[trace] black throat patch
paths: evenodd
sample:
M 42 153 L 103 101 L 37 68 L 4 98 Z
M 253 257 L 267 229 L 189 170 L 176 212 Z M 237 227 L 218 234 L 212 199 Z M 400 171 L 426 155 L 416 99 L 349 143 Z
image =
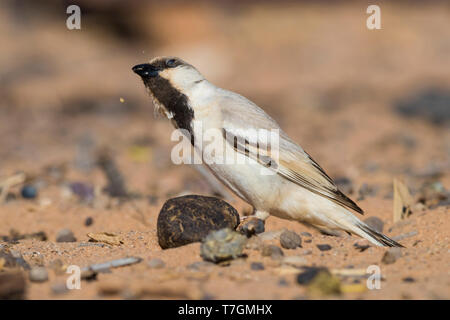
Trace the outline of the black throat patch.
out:
M 194 139 L 192 127 L 192 121 L 194 118 L 194 111 L 188 106 L 188 97 L 171 85 L 170 81 L 158 75 L 155 77 L 143 78 L 144 83 L 158 101 L 161 104 L 173 115 L 173 119 L 178 129 L 186 129 L 190 133 L 191 139 L 191 143 L 194 144 Z

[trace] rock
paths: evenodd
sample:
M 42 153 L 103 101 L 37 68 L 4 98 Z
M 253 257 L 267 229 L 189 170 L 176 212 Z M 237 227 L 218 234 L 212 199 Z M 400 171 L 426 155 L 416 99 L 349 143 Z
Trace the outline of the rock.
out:
M 48 279 L 48 274 L 47 270 L 43 267 L 34 267 L 30 270 L 29 275 L 29 280 L 33 282 L 46 282 Z
M 22 272 L 18 271 L 12 272 L 4 272 L 0 273 L 0 300 L 16 300 L 25 298 L 26 288 L 26 281 L 24 276 Z
M 325 272 L 329 273 L 328 269 L 327 269 L 323 267 L 307 267 L 302 273 L 298 274 L 297 279 L 297 283 L 301 285 L 306 285 L 310 284 L 313 279 L 320 273 L 318 272 Z
M 75 183 L 70 183 L 69 187 L 71 191 L 73 194 L 77 195 L 80 201 L 91 202 L 94 198 L 95 197 L 94 192 L 94 187 L 80 182 L 73 182 Z
M 4 250 L 0 250 L 0 260 L 3 260 L 3 266 L 6 267 L 10 268 L 14 268 L 18 267 L 24 270 L 28 270 L 30 269 L 30 265 L 25 260 L 20 252 L 10 249 L 2 249 Z
M 31 185 L 25 185 L 21 190 L 21 194 L 23 198 L 28 199 L 33 199 L 37 197 L 37 188 Z
M 366 243 L 361 243 L 358 242 L 354 243 L 355 250 L 356 249 L 360 251 L 360 252 L 364 252 L 366 250 L 370 247 L 370 245 Z
M 371 196 L 375 196 L 377 192 L 377 188 L 372 187 L 365 183 L 360 187 L 360 188 L 358 191 L 359 196 L 357 200 L 359 201 L 363 200 L 368 196 L 373 197 Z
M 301 232 L 300 235 L 306 237 L 313 237 L 311 236 L 313 235 L 308 232 Z
M 284 257 L 282 261 L 285 264 L 290 265 L 295 267 L 299 267 L 304 266 L 307 262 L 308 261 L 304 258 L 300 256 L 286 256 L 288 257 Z
M 56 242 L 76 242 L 77 240 L 74 235 L 72 231 L 68 229 L 63 229 L 59 231 L 56 237 Z
M 87 226 L 91 226 L 93 223 L 93 218 L 91 217 L 87 217 L 84 222 L 84 225 Z
M 250 237 L 253 235 L 263 233 L 265 230 L 265 226 L 264 221 L 255 217 L 250 217 L 241 222 L 237 228 L 237 230 L 248 237 Z
M 286 287 L 289 286 L 289 282 L 284 278 L 280 278 L 278 282 L 278 286 L 282 287 Z
M 297 276 L 297 282 L 302 285 L 307 285 L 308 289 L 308 293 L 314 295 L 326 295 L 341 294 L 341 287 L 339 279 L 331 274 L 328 269 L 324 268 L 311 267 L 308 268 Z
M 246 241 L 247 238 L 239 233 L 232 230 L 228 228 L 226 228 L 216 231 L 212 231 L 203 241 L 201 247 L 201 256 L 204 260 L 209 261 L 216 263 L 233 259 L 237 258 L 242 256 Z
M 318 244 L 317 247 L 320 251 L 328 251 L 332 249 L 332 247 L 330 245 L 326 244 Z
M 339 177 L 335 179 L 334 180 L 334 181 L 336 185 L 341 192 L 345 194 L 352 194 L 354 190 L 353 187 L 352 181 L 346 177 Z
M 402 281 L 407 283 L 411 283 L 415 282 L 415 279 L 411 277 L 406 277 L 402 279 Z
M 262 248 L 261 252 L 262 256 L 269 256 L 273 259 L 281 259 L 284 255 L 284 254 L 281 248 L 277 246 L 273 245 L 266 245 Z
M 177 247 L 191 243 L 201 241 L 212 231 L 226 228 L 235 229 L 239 224 L 240 220 L 238 212 L 226 202 L 217 198 L 192 195 L 189 195 L 180 197 L 169 199 L 163 206 L 159 214 L 157 224 L 157 233 L 160 246 L 164 249 Z
M 157 258 L 153 258 L 148 261 L 147 264 L 150 268 L 157 269 L 164 268 L 165 266 L 165 264 L 163 260 Z
M 414 96 L 408 97 L 396 103 L 395 108 L 394 106 L 396 112 L 406 117 L 415 117 L 430 121 L 434 124 L 443 125 L 450 122 L 450 108 L 448 107 L 450 103 L 450 92 L 437 88 L 430 88 L 414 94 Z
M 292 231 L 286 230 L 280 236 L 280 243 L 283 248 L 288 249 L 294 249 L 298 247 L 301 247 L 301 237 L 296 233 Z
M 387 264 L 391 264 L 395 262 L 396 260 L 402 256 L 402 253 L 401 248 L 391 248 L 387 250 L 383 256 L 382 261 L 383 263 Z
M 264 270 L 265 268 L 263 264 L 264 263 L 256 262 L 252 262 L 250 266 L 251 270 L 260 271 L 260 270 Z
M 448 205 L 450 198 L 450 192 L 445 189 L 441 182 L 434 181 L 436 182 L 428 182 L 421 186 L 418 196 L 418 201 L 423 204 L 427 207 L 432 208 L 443 205 Z
M 364 221 L 367 225 L 376 231 L 380 232 L 381 234 L 383 231 L 384 224 L 383 221 L 379 218 L 374 216 L 366 219 Z

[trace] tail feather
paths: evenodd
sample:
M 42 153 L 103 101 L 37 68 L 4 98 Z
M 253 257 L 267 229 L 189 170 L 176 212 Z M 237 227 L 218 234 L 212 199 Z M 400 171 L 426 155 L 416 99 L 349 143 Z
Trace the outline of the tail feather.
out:
M 367 225 L 363 223 L 358 223 L 358 225 L 357 225 L 365 234 L 364 238 L 368 239 L 368 240 L 377 244 L 377 245 L 391 247 L 405 247 L 392 239 L 377 231 L 376 231 Z

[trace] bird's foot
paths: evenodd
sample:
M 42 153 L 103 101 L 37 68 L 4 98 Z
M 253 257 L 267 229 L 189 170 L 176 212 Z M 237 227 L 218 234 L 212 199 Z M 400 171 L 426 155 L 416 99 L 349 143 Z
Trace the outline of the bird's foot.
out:
M 259 217 L 253 216 L 244 216 L 246 217 L 242 217 L 241 222 L 236 229 L 240 232 L 248 237 L 252 237 L 250 236 L 261 233 L 265 231 L 265 224 L 264 220 L 257 218 Z

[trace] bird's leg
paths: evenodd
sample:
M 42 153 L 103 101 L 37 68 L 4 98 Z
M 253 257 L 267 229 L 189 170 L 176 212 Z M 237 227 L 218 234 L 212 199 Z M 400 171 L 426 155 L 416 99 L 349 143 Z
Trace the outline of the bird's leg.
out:
M 253 215 L 242 217 L 241 222 L 237 228 L 237 230 L 248 237 L 250 237 L 255 234 L 261 233 L 265 231 L 265 220 L 269 217 L 269 213 L 264 211 L 260 211 L 255 209 L 254 208 Z

